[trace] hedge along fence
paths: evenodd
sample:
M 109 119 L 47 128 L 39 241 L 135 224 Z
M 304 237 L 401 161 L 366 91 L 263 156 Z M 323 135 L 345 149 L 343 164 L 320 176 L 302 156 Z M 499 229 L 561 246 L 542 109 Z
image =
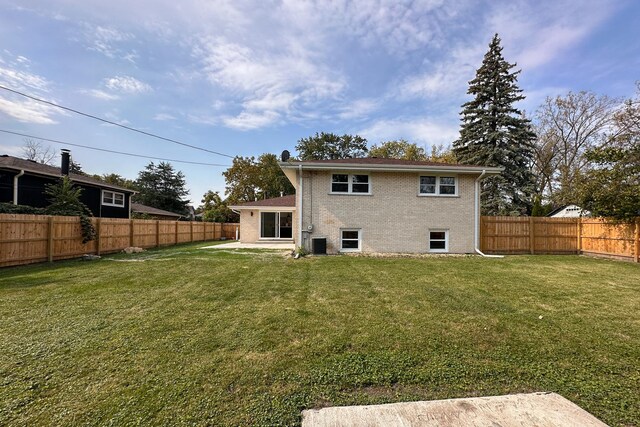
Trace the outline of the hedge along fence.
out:
M 79 217 L 36 215 L 0 214 L 0 267 L 73 258 L 88 254 L 100 254 L 117 252 L 127 247 L 133 246 L 145 248 L 179 244 L 189 242 L 226 239 L 235 239 L 240 226 L 236 223 L 222 223 L 100 218 L 91 218 L 97 234 L 96 240 L 83 244 Z
M 496 217 L 481 217 L 481 250 L 488 253 L 505 254 L 584 254 L 617 258 L 633 261 L 640 262 L 640 218 L 634 222 L 628 223 L 614 223 L 603 219 L 585 218 L 561 218 L 496 216 Z

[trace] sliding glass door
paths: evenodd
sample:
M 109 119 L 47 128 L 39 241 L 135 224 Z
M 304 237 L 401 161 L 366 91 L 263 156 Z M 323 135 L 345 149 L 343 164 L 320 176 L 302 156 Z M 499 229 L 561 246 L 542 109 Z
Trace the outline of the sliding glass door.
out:
M 292 239 L 292 225 L 293 223 L 292 212 L 261 212 L 261 231 L 260 238 L 283 239 Z

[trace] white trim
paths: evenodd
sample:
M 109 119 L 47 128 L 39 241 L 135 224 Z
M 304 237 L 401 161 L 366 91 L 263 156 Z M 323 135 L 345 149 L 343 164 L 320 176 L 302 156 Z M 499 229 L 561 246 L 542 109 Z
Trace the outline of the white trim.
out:
M 108 206 L 124 208 L 126 204 L 126 198 L 124 193 L 108 190 L 104 190 L 104 188 L 101 192 L 101 205 L 106 206 Z M 112 203 L 106 202 L 104 201 L 105 195 L 105 193 L 111 193 L 111 197 L 113 201 Z M 121 195 L 123 200 L 122 204 L 120 204 L 116 203 L 116 195 Z
M 430 253 L 449 253 L 449 229 L 439 229 L 428 229 L 428 249 Z M 431 241 L 436 242 L 440 242 L 445 241 L 445 249 L 431 249 Z M 444 239 L 431 239 L 431 232 L 436 232 L 445 233 Z
M 453 174 L 418 174 L 418 197 L 459 197 L 459 180 L 457 175 Z M 435 193 L 420 193 L 421 177 L 436 177 L 435 189 Z M 455 191 L 454 194 L 440 194 L 440 182 L 441 178 L 454 178 L 454 187 Z
M 389 171 L 416 172 L 425 173 L 429 172 L 438 173 L 469 174 L 477 174 L 486 171 L 486 175 L 493 174 L 499 174 L 505 169 L 498 167 L 458 166 L 452 167 L 448 165 L 438 166 L 416 165 L 391 165 L 369 164 L 328 163 L 296 162 L 280 162 L 279 165 L 282 169 L 291 169 L 324 170 L 380 171 Z
M 362 252 L 362 229 L 356 228 L 340 228 L 339 230 L 340 252 Z M 345 231 L 354 231 L 358 233 L 358 239 L 357 237 L 358 244 L 358 248 L 342 248 L 343 242 L 343 234 L 341 234 Z M 351 241 L 356 239 L 345 239 Z
M 372 183 L 371 174 L 358 171 L 354 173 L 347 171 L 333 171 L 329 174 L 330 178 L 329 187 L 329 195 L 345 195 L 368 196 L 372 195 Z M 353 184 L 353 180 L 352 179 L 353 175 L 363 175 L 368 177 L 368 192 L 353 192 L 352 188 Z M 333 179 L 333 175 L 347 175 L 348 192 L 333 192 L 333 186 L 334 182 Z M 335 183 L 340 184 L 339 181 Z

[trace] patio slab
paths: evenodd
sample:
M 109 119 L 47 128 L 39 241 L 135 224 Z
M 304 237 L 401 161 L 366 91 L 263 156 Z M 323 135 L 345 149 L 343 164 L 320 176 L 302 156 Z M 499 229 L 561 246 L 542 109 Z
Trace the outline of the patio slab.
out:
M 200 249 L 260 249 L 281 250 L 292 251 L 296 246 L 292 243 L 268 242 L 260 243 L 243 243 L 235 241 L 233 242 L 227 243 L 203 247 Z
M 607 427 L 605 424 L 575 404 L 555 393 L 532 393 L 501 396 L 410 402 L 379 405 L 336 407 L 330 407 L 317 410 L 306 410 L 302 412 L 302 427 L 354 427 L 359 426 L 376 427 L 380 426 L 393 427 L 421 426 L 432 427 L 524 427 L 532 426 L 541 427 L 567 427 L 571 426 L 594 427 Z

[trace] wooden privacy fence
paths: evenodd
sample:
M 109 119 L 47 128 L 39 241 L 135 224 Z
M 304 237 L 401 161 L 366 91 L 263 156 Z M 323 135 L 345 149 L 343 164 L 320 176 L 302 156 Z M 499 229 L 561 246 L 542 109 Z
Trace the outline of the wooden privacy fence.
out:
M 235 239 L 240 224 L 234 223 L 187 222 L 181 221 L 100 218 L 91 218 L 97 234 L 95 241 L 83 244 L 79 217 L 7 214 L 0 214 L 0 267 L 79 257 L 85 254 L 100 254 L 117 252 L 131 246 L 146 248 L 198 241 L 229 239 Z
M 587 218 L 565 218 L 488 216 L 481 218 L 481 250 L 487 253 L 510 254 L 586 254 L 618 258 L 640 262 L 640 219 L 630 223 L 615 223 L 601 219 Z

